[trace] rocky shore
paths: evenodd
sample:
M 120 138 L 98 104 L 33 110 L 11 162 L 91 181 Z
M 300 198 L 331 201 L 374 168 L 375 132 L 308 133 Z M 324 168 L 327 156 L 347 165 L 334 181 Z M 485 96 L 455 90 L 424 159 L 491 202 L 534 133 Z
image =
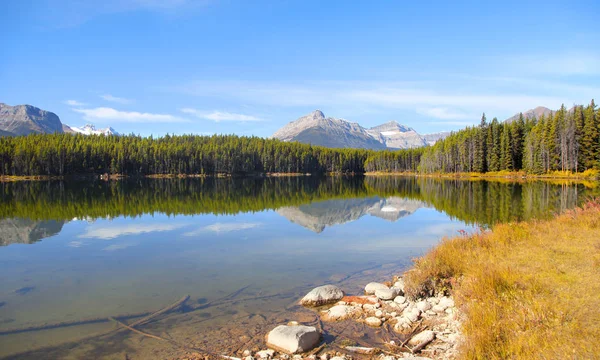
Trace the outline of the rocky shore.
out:
M 348 296 L 339 287 L 332 285 L 326 285 L 315 288 L 300 300 L 300 305 L 312 309 L 315 313 L 317 320 L 310 324 L 303 324 L 293 321 L 279 325 L 266 334 L 265 339 L 268 349 L 240 349 L 241 353 L 222 357 L 231 360 L 268 360 L 272 359 L 291 360 L 309 359 L 314 360 L 395 359 L 452 359 L 456 357 L 460 336 L 460 320 L 452 297 L 442 295 L 417 299 L 409 299 L 404 293 L 404 283 L 402 277 L 396 276 L 391 281 L 382 283 L 372 282 L 367 284 L 364 289 L 364 295 Z M 363 329 L 363 331 L 347 332 L 346 328 Z M 373 336 L 365 339 L 367 331 Z

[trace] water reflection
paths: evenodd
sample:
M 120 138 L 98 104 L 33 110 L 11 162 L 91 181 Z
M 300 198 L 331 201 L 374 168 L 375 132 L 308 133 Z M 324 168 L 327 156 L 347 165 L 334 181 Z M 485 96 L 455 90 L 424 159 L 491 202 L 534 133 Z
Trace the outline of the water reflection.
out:
M 56 235 L 61 231 L 65 222 L 60 220 L 47 220 L 37 221 L 24 218 L 7 218 L 3 219 L 0 219 L 0 246 L 4 246 L 14 244 L 32 244 L 42 239 Z
M 368 214 L 386 220 L 394 222 L 403 217 L 409 216 L 419 209 L 427 206 L 424 202 L 420 201 L 396 197 L 391 197 L 382 199 L 378 197 L 372 197 L 361 199 L 337 200 L 324 201 L 293 207 L 283 207 L 277 210 L 277 213 L 285 217 L 293 223 L 297 224 L 317 233 L 322 232 L 326 227 L 346 223 L 356 220 Z
M 0 184 L 0 243 L 0 262 L 0 357 L 9 355 L 18 358 L 123 358 L 127 353 L 148 359 L 160 344 L 126 342 L 130 334 L 122 332 L 111 338 L 82 339 L 111 327 L 106 322 L 34 332 L 10 332 L 15 329 L 86 319 L 105 319 L 109 316 L 156 311 L 185 295 L 191 296 L 188 305 L 183 311 L 151 325 L 156 333 L 163 331 L 181 339 L 194 338 L 210 341 L 235 340 L 242 335 L 231 331 L 263 326 L 287 319 L 290 305 L 312 287 L 334 282 L 350 293 L 358 293 L 365 282 L 393 275 L 409 265 L 411 260 L 436 244 L 441 237 L 497 222 L 544 217 L 571 207 L 598 193 L 595 184 L 528 182 L 523 183 L 449 180 L 415 178 L 305 177 L 299 178 L 236 179 L 183 179 L 104 182 L 41 182 Z M 217 300 L 231 293 L 236 293 L 236 300 L 222 305 Z M 212 304 L 199 311 L 192 311 L 193 304 Z M 164 358 L 175 358 L 167 349 L 162 348 Z

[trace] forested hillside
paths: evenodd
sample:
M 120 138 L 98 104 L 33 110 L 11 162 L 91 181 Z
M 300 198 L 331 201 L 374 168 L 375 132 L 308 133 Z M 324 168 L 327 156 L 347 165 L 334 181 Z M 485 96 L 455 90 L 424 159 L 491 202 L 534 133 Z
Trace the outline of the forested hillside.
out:
M 535 175 L 557 170 L 577 172 L 600 167 L 600 113 L 593 101 L 588 106 L 576 106 L 568 111 L 564 106 L 552 114 L 535 119 L 521 117 L 511 122 L 488 121 L 484 115 L 479 126 L 470 127 L 454 133 L 430 147 L 393 151 L 379 151 L 360 149 L 334 149 L 272 139 L 229 135 L 199 136 L 190 135 L 155 138 L 135 136 L 91 136 L 60 134 L 33 135 L 16 137 L 0 137 L 0 175 L 44 175 L 59 176 L 73 174 L 108 173 L 130 175 L 169 174 L 196 174 L 311 173 L 417 172 L 434 173 L 515 171 L 522 170 Z
M 593 100 L 586 106 L 576 106 L 569 110 L 563 105 L 559 110 L 547 116 L 542 115 L 539 119 L 526 119 L 521 115 L 517 120 L 501 123 L 495 118 L 489 123 L 483 114 L 479 127 L 471 127 L 455 133 L 426 149 L 421 159 L 419 170 L 423 172 L 483 172 L 524 170 L 529 173 L 538 174 L 554 171 L 582 171 L 600 166 L 600 114 Z

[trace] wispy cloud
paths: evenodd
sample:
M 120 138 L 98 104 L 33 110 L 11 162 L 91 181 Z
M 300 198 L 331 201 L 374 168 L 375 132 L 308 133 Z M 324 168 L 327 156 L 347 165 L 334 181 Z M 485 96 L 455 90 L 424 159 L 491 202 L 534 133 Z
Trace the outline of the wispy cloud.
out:
M 101 98 L 107 101 L 120 104 L 129 104 L 133 103 L 133 100 L 125 98 L 119 97 L 114 96 L 109 94 L 103 94 L 105 95 L 100 95 Z
M 110 245 L 102 249 L 104 251 L 115 251 L 124 249 L 135 246 L 140 245 L 137 243 L 124 243 L 120 244 L 116 244 Z
M 81 102 L 80 102 L 76 100 L 67 100 L 63 102 L 70 106 L 76 107 L 80 107 L 85 106 L 88 104 Z
M 417 113 L 430 117 L 438 119 L 448 120 L 452 120 L 473 118 L 473 114 L 467 114 L 463 112 L 444 107 L 434 107 L 432 108 L 423 108 L 417 109 Z
M 98 107 L 96 108 L 91 108 L 87 109 L 83 108 L 76 108 L 71 110 L 75 111 L 84 115 L 84 119 L 89 121 L 116 120 L 124 122 L 139 123 L 143 122 L 164 123 L 174 123 L 189 122 L 189 120 L 176 116 L 168 114 L 160 114 L 143 112 L 129 111 L 122 111 L 106 107 Z
M 91 226 L 87 228 L 85 233 L 78 236 L 80 238 L 89 238 L 106 239 L 104 240 L 113 239 L 121 236 L 130 235 L 136 235 L 145 233 L 173 231 L 188 225 L 186 224 L 162 224 L 136 224 L 121 226 Z
M 203 233 L 209 232 L 213 232 L 218 234 L 223 233 L 245 230 L 259 227 L 263 223 L 249 223 L 246 222 L 242 223 L 215 223 L 198 229 L 193 231 L 187 232 L 182 235 L 187 236 L 194 236 L 199 235 Z
M 259 121 L 263 120 L 255 116 L 250 115 L 218 111 L 206 112 L 191 108 L 184 108 L 180 110 L 184 113 L 192 115 L 199 118 L 204 119 L 211 120 L 216 122 L 225 121 L 250 122 Z
M 198 82 L 170 90 L 207 98 L 216 98 L 243 103 L 283 107 L 310 107 L 315 108 L 348 107 L 368 109 L 402 109 L 416 112 L 425 109 L 431 117 L 449 120 L 461 118 L 470 114 L 479 114 L 483 112 L 520 111 L 542 105 L 554 108 L 563 103 L 580 102 L 593 96 L 588 89 L 565 95 L 531 95 L 514 90 L 501 93 L 481 91 L 475 86 L 471 90 L 447 88 L 447 84 L 416 83 L 386 82 L 309 82 L 292 84 L 239 82 Z M 455 109 L 465 109 L 469 113 L 461 114 Z

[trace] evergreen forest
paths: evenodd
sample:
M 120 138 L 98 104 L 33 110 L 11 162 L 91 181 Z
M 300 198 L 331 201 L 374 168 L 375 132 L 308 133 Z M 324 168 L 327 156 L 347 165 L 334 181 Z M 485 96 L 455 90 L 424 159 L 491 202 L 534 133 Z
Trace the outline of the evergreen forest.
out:
M 14 137 L 0 137 L 0 176 L 61 176 L 77 174 L 120 174 L 124 175 L 177 174 L 223 174 L 240 175 L 270 173 L 308 173 L 313 174 L 336 173 L 396 172 L 446 173 L 473 172 L 523 171 L 533 174 L 542 174 L 554 171 L 580 172 L 600 168 L 600 112 L 593 100 L 586 106 L 562 107 L 552 114 L 538 118 L 525 118 L 522 114 L 511 122 L 488 121 L 484 113 L 479 125 L 457 131 L 429 147 L 401 150 L 334 149 L 272 139 L 226 135 L 203 136 L 191 135 L 155 137 L 54 134 L 38 134 Z

